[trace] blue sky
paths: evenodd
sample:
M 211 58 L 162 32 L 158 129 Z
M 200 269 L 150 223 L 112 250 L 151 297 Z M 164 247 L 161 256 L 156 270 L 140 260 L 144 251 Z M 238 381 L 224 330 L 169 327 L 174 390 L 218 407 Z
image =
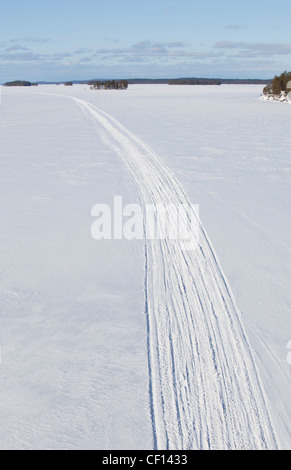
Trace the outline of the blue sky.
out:
M 234 78 L 267 78 L 291 68 L 291 37 L 290 30 L 291 0 L 282 2 L 254 0 L 235 1 L 149 0 L 143 2 L 135 0 L 88 0 L 84 2 L 73 0 L 51 0 L 47 2 L 31 0 L 15 0 L 1 6 L 0 21 L 0 82 L 15 79 L 59 81 L 72 79 L 150 77 L 179 77 L 188 76 Z

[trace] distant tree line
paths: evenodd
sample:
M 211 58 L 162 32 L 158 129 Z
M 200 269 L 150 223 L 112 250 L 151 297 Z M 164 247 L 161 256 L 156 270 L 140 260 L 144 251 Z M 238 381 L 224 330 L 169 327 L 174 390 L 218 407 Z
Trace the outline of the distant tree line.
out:
M 128 81 L 126 80 L 113 80 L 109 81 L 92 81 L 88 83 L 91 87 L 93 89 L 123 89 L 123 90 L 128 88 Z
M 211 78 L 213 79 L 207 78 L 181 78 L 179 79 L 173 79 L 166 81 L 170 85 L 213 85 L 232 84 L 236 84 L 240 85 L 247 84 L 263 84 L 270 83 L 272 80 L 252 79 L 227 79 Z
M 23 87 L 37 86 L 37 83 L 32 83 L 28 81 L 24 81 L 16 80 L 17 81 L 7 82 L 3 85 L 5 86 L 10 87 L 22 86 Z
M 281 75 L 277 76 L 277 75 L 273 78 L 272 82 L 266 86 L 263 90 L 263 94 L 268 96 L 271 97 L 276 97 L 283 96 L 283 99 L 290 91 L 291 93 L 291 72 L 284 71 Z
M 272 82 L 268 79 L 233 79 L 213 78 L 209 78 L 185 77 L 187 78 L 169 79 L 171 78 L 157 79 L 128 79 L 128 84 L 167 84 L 176 85 L 191 84 L 195 85 L 214 84 L 214 85 L 219 84 L 237 84 L 241 85 L 246 84 L 267 84 Z
M 131 84 L 168 84 L 170 79 L 164 78 L 166 79 L 150 79 L 142 78 L 140 79 L 128 79 L 128 83 Z
M 254 85 L 267 84 L 271 83 L 271 80 L 267 79 L 221 79 L 221 83 L 224 84 L 229 84 L 248 85 L 252 84 Z
M 221 80 L 217 79 L 213 79 L 195 78 L 185 78 L 181 79 L 175 79 L 169 80 L 168 84 L 171 85 L 221 85 Z

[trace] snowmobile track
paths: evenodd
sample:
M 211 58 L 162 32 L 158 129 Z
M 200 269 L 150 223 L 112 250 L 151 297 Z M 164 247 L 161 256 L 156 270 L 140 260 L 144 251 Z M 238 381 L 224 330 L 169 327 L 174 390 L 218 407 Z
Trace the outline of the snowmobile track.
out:
M 242 323 L 241 316 L 213 248 L 201 223 L 185 192 L 173 174 L 150 148 L 115 119 L 103 111 L 82 100 L 71 97 L 89 118 L 103 139 L 120 157 L 138 190 L 142 204 L 173 204 L 177 207 L 182 203 L 187 209 L 189 219 L 196 220 L 200 227 L 198 249 L 185 251 L 180 240 L 145 240 L 145 307 L 148 330 L 148 348 L 150 407 L 154 438 L 154 447 L 161 450 L 214 449 L 278 449 L 278 444 L 268 411 L 265 396 Z

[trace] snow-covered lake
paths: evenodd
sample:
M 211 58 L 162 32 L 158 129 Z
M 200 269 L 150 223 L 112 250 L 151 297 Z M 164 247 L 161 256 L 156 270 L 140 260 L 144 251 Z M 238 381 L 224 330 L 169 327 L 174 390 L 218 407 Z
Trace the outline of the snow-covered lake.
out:
M 196 448 L 290 447 L 291 429 L 289 343 L 291 339 L 291 248 L 290 244 L 291 162 L 290 104 L 260 101 L 261 86 L 201 86 L 133 85 L 126 91 L 92 91 L 86 86 L 55 86 L 9 89 L 2 87 L 2 102 L 0 108 L 0 196 L 1 220 L 0 243 L 0 449 L 113 449 Z M 177 246 L 154 245 L 147 251 L 142 240 L 94 240 L 91 235 L 91 208 L 98 203 L 113 205 L 114 196 L 122 196 L 125 203 L 139 203 L 142 198 L 166 197 L 171 188 L 170 201 L 181 200 L 199 205 L 201 221 L 206 232 L 200 246 L 210 254 L 203 259 L 196 255 L 180 258 Z M 226 326 L 223 310 L 222 302 L 232 321 Z M 196 347 L 194 354 L 192 340 L 196 333 Z M 158 286 L 163 276 L 164 287 Z

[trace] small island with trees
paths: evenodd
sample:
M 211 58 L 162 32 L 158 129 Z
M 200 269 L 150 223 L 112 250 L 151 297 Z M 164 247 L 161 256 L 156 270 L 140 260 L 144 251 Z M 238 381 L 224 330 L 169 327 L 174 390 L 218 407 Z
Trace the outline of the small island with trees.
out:
M 32 83 L 28 81 L 18 80 L 14 80 L 16 81 L 8 82 L 4 83 L 4 86 L 9 87 L 26 87 L 37 86 L 37 83 Z
M 104 90 L 113 89 L 117 90 L 120 89 L 124 90 L 128 88 L 128 81 L 126 80 L 112 80 L 108 81 L 92 81 L 88 82 L 88 86 L 89 84 L 93 90 L 106 89 Z
M 291 102 L 291 72 L 284 71 L 281 75 L 277 76 L 277 75 L 273 78 L 272 82 L 263 89 L 263 94 L 261 95 L 262 99 L 266 100 L 270 100 L 284 102 Z

